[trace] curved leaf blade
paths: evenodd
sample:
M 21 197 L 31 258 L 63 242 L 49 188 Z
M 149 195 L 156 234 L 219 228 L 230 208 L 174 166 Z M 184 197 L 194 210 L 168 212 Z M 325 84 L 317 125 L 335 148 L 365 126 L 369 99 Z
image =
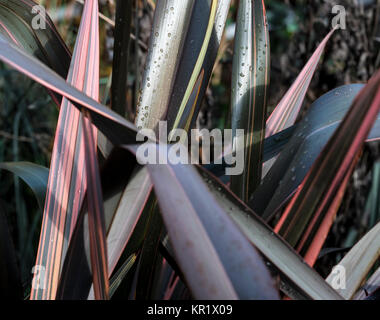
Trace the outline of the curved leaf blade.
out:
M 71 53 L 56 29 L 53 22 L 47 14 L 40 14 L 40 11 L 35 12 L 32 8 L 39 8 L 37 3 L 31 0 L 0 0 L 0 32 L 11 41 L 28 53 L 36 57 L 63 77 L 66 78 L 68 73 L 71 57 Z M 39 24 L 44 28 L 33 28 L 32 22 L 38 18 Z M 61 99 L 60 95 L 51 95 L 58 105 L 60 105 Z
M 27 162 L 12 162 L 10 163 L 0 163 L 0 169 L 8 170 L 20 178 L 31 188 L 35 195 L 41 210 L 43 210 L 48 181 L 49 169 L 42 166 Z
M 361 84 L 353 84 L 337 88 L 322 96 L 314 102 L 301 122 L 297 125 L 289 143 L 284 147 L 272 168 L 264 179 L 261 186 L 257 189 L 249 203 L 250 207 L 268 222 L 273 216 L 286 202 L 290 198 L 304 178 L 314 162 L 344 117 L 356 96 L 363 87 Z M 372 141 L 380 138 L 380 117 L 378 117 L 375 125 L 367 138 L 367 141 Z
M 320 154 L 296 192 L 277 225 L 275 231 L 284 237 L 292 246 L 303 245 L 301 238 L 308 226 L 313 226 L 315 220 L 323 220 L 326 216 L 330 207 L 334 201 L 338 191 L 347 174 L 357 160 L 363 144 L 378 116 L 380 108 L 380 72 L 378 72 L 359 93 L 350 109 Z M 313 231 L 309 235 L 314 236 L 319 227 L 316 223 Z

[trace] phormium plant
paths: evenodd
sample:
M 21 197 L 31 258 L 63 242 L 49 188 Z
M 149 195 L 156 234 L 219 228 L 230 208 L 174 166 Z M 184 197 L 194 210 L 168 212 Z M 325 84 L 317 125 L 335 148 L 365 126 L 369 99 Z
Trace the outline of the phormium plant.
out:
M 131 40 L 133 0 L 116 0 L 113 63 L 110 79 L 110 108 L 99 102 L 99 9 L 97 0 L 84 0 L 79 31 L 72 55 L 48 15 L 39 13 L 38 21 L 44 28 L 36 27 L 36 3 L 31 0 L 0 0 L 0 59 L 6 64 L 46 87 L 60 110 L 49 169 L 31 163 L 19 162 L 0 163 L 0 168 L 10 171 L 27 183 L 35 194 L 43 214 L 33 280 L 22 284 L 15 252 L 5 216 L 0 211 L 0 296 L 36 299 L 278 299 L 284 296 L 293 299 L 348 299 L 365 297 L 359 290 L 380 254 L 379 224 L 375 225 L 344 257 L 327 279 L 323 279 L 313 267 L 329 232 L 364 144 L 380 139 L 380 73 L 375 73 L 367 84 L 351 84 L 340 87 L 318 98 L 298 122 L 306 93 L 328 40 L 339 30 L 333 30 L 325 37 L 268 119 L 267 106 L 270 71 L 270 42 L 264 0 L 239 1 L 234 44 L 231 92 L 231 113 L 232 145 L 227 145 L 220 159 L 215 157 L 212 164 L 143 163 L 142 145 L 161 156 L 192 142 L 191 129 L 196 128 L 196 122 L 216 60 L 230 6 L 230 0 L 162 0 L 149 2 L 155 9 L 145 68 L 141 79 L 135 124 L 128 121 L 126 93 L 129 45 Z M 142 128 L 157 133 L 163 120 L 169 130 L 182 129 L 178 142 L 148 136 L 149 144 L 136 138 Z M 227 160 L 240 152 L 243 156 L 243 167 L 239 174 L 229 176 L 224 173 L 232 164 Z M 375 288 L 380 285 L 378 271 L 368 280 Z

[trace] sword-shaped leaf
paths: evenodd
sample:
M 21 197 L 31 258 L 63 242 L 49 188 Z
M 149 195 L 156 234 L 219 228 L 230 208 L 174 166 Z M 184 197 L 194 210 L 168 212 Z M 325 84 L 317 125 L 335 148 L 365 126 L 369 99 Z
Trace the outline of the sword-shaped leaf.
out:
M 97 126 L 101 127 L 101 130 L 114 145 L 125 143 L 136 143 L 137 128 L 130 122 L 126 120 L 105 106 L 102 105 L 65 81 L 65 80 L 36 59 L 22 51 L 8 41 L 0 35 L 0 59 L 25 75 L 51 90 L 65 97 L 80 110 L 84 108 L 90 112 L 93 123 Z
M 317 221 L 323 221 L 330 208 L 338 195 L 339 190 L 348 172 L 357 160 L 365 140 L 368 136 L 378 116 L 380 105 L 380 72 L 378 72 L 358 94 L 347 114 L 325 146 L 290 202 L 280 220 L 276 226 L 275 231 L 285 238 L 292 246 L 298 246 L 303 244 L 306 240 L 300 238 L 307 232 L 307 236 L 312 237 L 318 232 L 319 228 Z M 306 230 L 309 226 L 313 226 L 313 230 Z
M 291 126 L 295 123 L 302 105 L 309 86 L 324 49 L 328 41 L 336 29 L 332 29 L 322 41 L 308 61 L 300 73 L 295 81 L 267 120 L 266 137 L 270 136 Z
M 242 199 L 247 202 L 254 191 L 261 182 L 262 164 L 264 143 L 267 100 L 267 91 L 269 85 L 270 63 L 269 35 L 264 2 L 263 0 L 254 1 L 240 1 L 237 19 L 233 64 L 231 100 L 232 118 L 232 129 L 234 133 L 234 144 L 235 152 L 244 152 L 244 170 L 241 175 L 231 176 L 231 189 Z M 244 135 L 237 135 L 236 129 L 244 129 Z
M 194 167 L 190 165 L 152 165 L 148 164 L 147 167 L 150 173 L 161 210 L 162 216 L 179 265 L 195 298 L 200 299 L 277 299 L 278 295 L 265 265 L 256 251 L 242 234 L 238 228 L 214 199 Z M 135 152 L 134 147 L 128 147 Z M 161 150 L 158 145 L 157 150 Z
M 176 75 L 168 107 L 167 114 L 168 127 L 170 130 L 179 128 L 184 129 L 193 128 L 199 112 L 201 104 L 209 82 L 217 56 L 225 25 L 230 6 L 231 0 L 208 0 L 204 1 L 195 1 L 193 10 L 183 49 L 181 58 Z M 196 85 L 200 80 L 200 88 Z M 197 98 L 192 102 L 194 95 Z
M 342 298 L 332 287 L 328 285 L 318 273 L 304 262 L 301 256 L 285 242 L 282 238 L 275 234 L 271 228 L 255 213 L 223 184 L 203 168 L 197 167 L 213 196 L 221 207 L 226 211 L 240 228 L 245 235 L 252 243 L 263 255 L 279 274 L 281 281 L 281 290 L 287 295 L 295 299 L 338 300 Z
M 80 210 L 87 185 L 83 132 L 81 120 L 81 113 L 64 97 L 60 110 L 51 160 L 47 192 L 36 265 L 45 266 L 46 284 L 45 289 L 32 290 L 30 299 L 54 299 L 58 284 L 59 276 L 68 244 Z M 98 1 L 87 1 L 84 7 L 82 19 L 67 80 L 73 85 L 87 94 L 97 100 L 99 93 L 99 41 L 98 18 Z
M 268 137 L 292 126 L 296 121 L 301 109 L 306 94 L 322 54 L 327 43 L 334 31 L 334 28 L 323 40 L 317 48 L 293 84 L 281 100 L 266 122 L 266 137 Z M 275 161 L 275 158 L 263 164 L 263 177 L 265 177 Z
M 268 222 L 279 209 L 289 200 L 305 177 L 314 162 L 343 119 L 354 99 L 363 87 L 361 84 L 353 84 L 340 87 L 331 91 L 317 99 L 310 108 L 301 122 L 297 125 L 290 141 L 284 148 L 266 177 L 264 178 L 261 186 L 257 189 L 249 203 L 253 210 L 259 214 Z M 376 123 L 367 138 L 368 142 L 380 139 L 380 117 L 378 115 Z
M 154 16 L 154 20 L 150 38 L 147 61 L 141 87 L 135 124 L 140 128 L 149 128 L 156 129 L 159 120 L 165 120 L 169 101 L 173 88 L 176 73 L 180 62 L 183 45 L 184 44 L 195 0 L 185 0 L 181 1 L 169 0 L 164 0 L 157 3 Z
M 86 177 L 88 182 L 87 193 L 88 219 L 90 246 L 91 267 L 93 279 L 94 295 L 96 300 L 107 300 L 109 297 L 109 286 L 107 262 L 107 254 L 106 231 L 103 201 L 99 170 L 96 153 L 96 145 L 94 137 L 94 132 L 88 111 L 84 111 L 86 118 L 82 117 L 84 140 L 86 168 Z

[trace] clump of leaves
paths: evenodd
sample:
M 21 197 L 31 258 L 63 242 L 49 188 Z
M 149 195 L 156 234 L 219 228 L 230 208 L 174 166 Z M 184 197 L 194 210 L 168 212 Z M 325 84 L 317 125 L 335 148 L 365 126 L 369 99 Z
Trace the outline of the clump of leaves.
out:
M 325 47 L 334 30 L 323 39 L 298 77 L 267 120 L 266 113 L 270 59 L 270 45 L 264 0 L 240 1 L 237 16 L 231 89 L 232 130 L 245 129 L 245 136 L 235 136 L 232 152 L 240 145 L 245 150 L 244 169 L 240 176 L 224 177 L 224 165 L 138 164 L 138 129 L 158 130 L 159 120 L 167 121 L 168 128 L 189 130 L 194 127 L 215 63 L 231 0 L 163 0 L 156 3 L 147 60 L 142 78 L 135 125 L 123 117 L 128 109 L 126 97 L 128 58 L 133 5 L 132 0 L 117 0 L 116 5 L 115 37 L 110 109 L 99 102 L 99 10 L 97 1 L 85 1 L 74 51 L 71 55 L 50 19 L 45 16 L 47 29 L 35 31 L 31 9 L 35 4 L 32 0 L 12 1 L 0 0 L 0 60 L 47 88 L 60 110 L 49 169 L 27 163 L 1 163 L 0 167 L 13 173 L 25 181 L 37 195 L 43 216 L 33 281 L 22 288 L 6 220 L 0 218 L 0 291 L 3 296 L 21 297 L 30 291 L 30 299 L 182 299 L 279 299 L 282 294 L 294 299 L 351 299 L 368 275 L 380 253 L 378 224 L 348 252 L 340 264 L 346 268 L 346 288 L 334 290 L 334 271 L 325 281 L 313 268 L 336 214 L 354 167 L 360 157 L 363 144 L 380 139 L 380 122 L 378 116 L 380 105 L 380 73 L 376 73 L 366 85 L 351 84 L 335 89 L 316 100 L 301 121 L 297 122 L 307 90 Z M 158 143 L 153 139 L 151 143 L 161 154 L 167 148 L 166 141 Z M 371 286 L 379 286 L 378 277 L 371 277 Z

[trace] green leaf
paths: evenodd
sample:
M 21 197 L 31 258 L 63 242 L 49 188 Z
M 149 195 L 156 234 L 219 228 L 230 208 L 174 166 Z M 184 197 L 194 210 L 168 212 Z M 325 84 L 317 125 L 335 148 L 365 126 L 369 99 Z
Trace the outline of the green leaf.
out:
M 214 66 L 217 56 L 230 6 L 231 0 L 207 0 L 205 1 L 195 1 L 190 23 L 188 28 L 180 62 L 177 69 L 173 86 L 176 90 L 172 90 L 167 112 L 168 129 L 179 128 L 184 129 L 193 128 L 198 115 Z M 190 102 L 195 93 L 196 93 L 196 98 L 194 102 Z M 200 81 L 199 89 L 197 85 L 195 85 Z
M 7 163 L 0 163 L 0 169 L 8 170 L 20 178 L 31 188 L 35 195 L 41 210 L 42 211 L 44 207 L 44 204 L 47 187 L 49 171 L 48 169 L 42 166 L 27 162 L 11 162 Z

